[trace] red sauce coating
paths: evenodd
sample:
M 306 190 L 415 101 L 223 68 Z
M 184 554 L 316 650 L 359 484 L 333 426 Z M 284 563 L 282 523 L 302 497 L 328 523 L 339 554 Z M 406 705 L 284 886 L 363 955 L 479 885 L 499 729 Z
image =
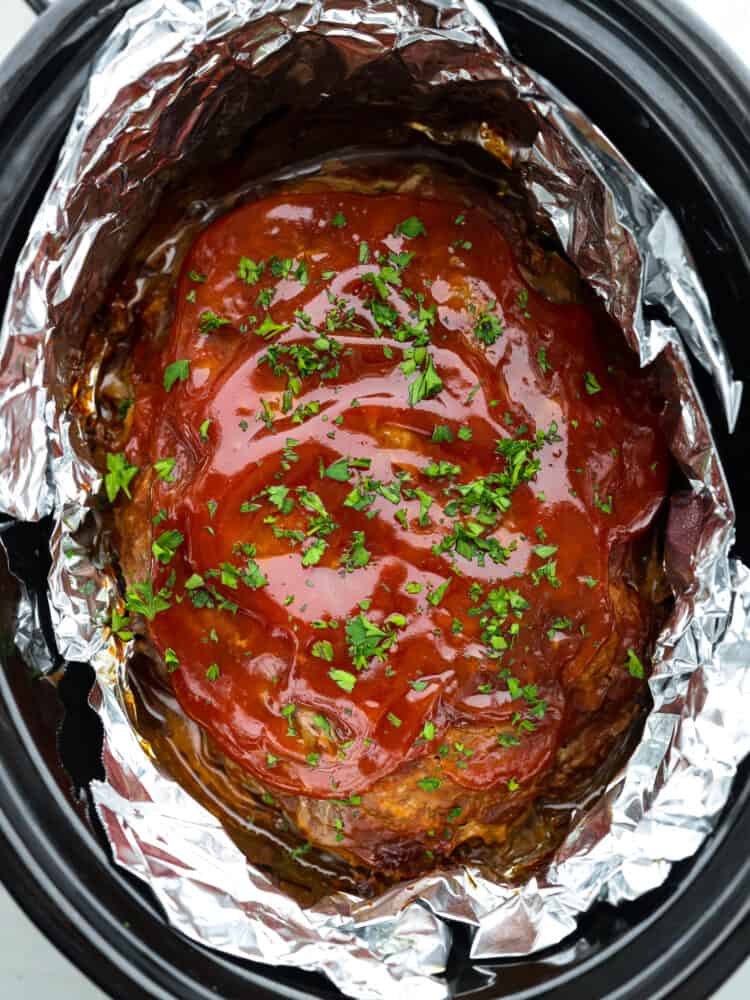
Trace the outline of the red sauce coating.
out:
M 609 583 L 612 548 L 647 528 L 665 494 L 668 460 L 655 424 L 650 383 L 595 330 L 595 311 L 583 305 L 551 303 L 528 288 L 517 268 L 510 245 L 483 209 L 404 196 L 319 192 L 273 196 L 242 207 L 210 226 L 196 242 L 182 271 L 172 336 L 139 380 L 132 454 L 151 464 L 174 457 L 174 468 L 152 484 L 153 536 L 176 529 L 183 540 L 166 561 L 152 560 L 153 590 L 168 587 L 170 607 L 155 616 L 149 630 L 162 655 L 180 660 L 171 678 L 182 708 L 209 731 L 223 750 L 269 787 L 312 796 L 342 798 L 365 789 L 406 762 L 434 752 L 447 728 L 475 727 L 469 755 L 446 754 L 442 770 L 466 788 L 483 789 L 543 770 L 585 714 L 598 709 L 604 691 L 583 682 L 587 667 L 612 634 L 615 617 Z M 508 507 L 482 526 L 479 507 L 446 514 L 462 485 L 496 473 L 512 477 L 511 440 L 529 441 L 520 470 L 537 473 L 507 489 Z M 410 405 L 409 385 L 418 375 L 399 368 L 413 342 L 393 336 L 400 323 L 416 324 L 417 293 L 434 313 L 428 348 L 443 389 Z M 452 549 L 435 551 L 460 523 L 509 550 L 498 563 L 485 553 L 484 566 Z M 388 649 L 355 667 L 345 625 L 361 614 L 385 633 Z M 629 648 L 642 655 L 643 630 L 640 618 L 625 614 L 613 649 L 625 693 L 639 690 L 626 665 Z M 415 254 L 382 288 L 366 276 L 390 265 L 375 254 Z M 367 477 L 386 486 L 364 510 L 343 502 Z M 281 412 L 290 373 L 263 361 L 270 348 L 299 381 L 288 413 Z M 319 370 L 301 376 L 291 345 L 304 345 Z M 256 284 L 237 275 L 242 257 L 266 264 Z M 177 361 L 189 361 L 189 370 L 166 391 L 161 375 Z M 426 233 L 393 235 L 410 218 L 420 219 Z M 286 276 L 271 273 L 273 256 L 294 261 Z M 498 319 L 484 340 L 474 330 L 488 313 Z M 381 330 L 374 324 L 373 301 L 389 305 L 398 315 L 380 313 Z M 441 461 L 457 467 L 438 477 L 421 471 Z M 317 544 L 320 561 L 303 566 L 303 554 Z M 282 329 L 259 337 L 266 315 Z M 276 291 L 267 310 L 257 296 L 271 287 Z M 320 336 L 332 337 L 341 348 L 321 348 Z M 493 617 L 501 638 L 491 657 Z M 198 594 L 208 595 L 214 606 L 194 606 Z

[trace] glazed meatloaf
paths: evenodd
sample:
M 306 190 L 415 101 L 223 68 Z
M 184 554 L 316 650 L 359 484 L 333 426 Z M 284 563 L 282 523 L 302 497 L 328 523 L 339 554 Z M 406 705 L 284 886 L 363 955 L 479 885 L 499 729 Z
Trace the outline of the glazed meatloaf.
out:
M 182 709 L 308 841 L 360 866 L 383 871 L 417 870 L 437 863 L 470 839 L 500 845 L 535 801 L 563 790 L 612 752 L 642 708 L 658 606 L 654 588 L 653 527 L 665 494 L 670 465 L 658 428 L 660 402 L 654 386 L 561 258 L 530 242 L 517 218 L 423 172 L 414 181 L 373 192 L 340 181 L 288 187 L 238 207 L 202 230 L 183 263 L 169 335 L 142 339 L 130 360 L 133 404 L 127 416 L 127 444 L 107 457 L 105 487 L 115 505 L 125 592 L 112 631 L 146 633 Z

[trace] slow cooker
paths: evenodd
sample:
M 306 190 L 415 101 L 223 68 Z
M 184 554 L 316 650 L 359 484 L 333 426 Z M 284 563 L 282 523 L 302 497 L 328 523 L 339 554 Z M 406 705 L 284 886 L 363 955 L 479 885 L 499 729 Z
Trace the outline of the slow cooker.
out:
M 47 525 L 6 522 L 0 523 L 5 550 L 0 563 L 0 878 L 37 925 L 71 960 L 113 997 L 194 1000 L 210 998 L 334 997 L 340 995 L 325 979 L 313 974 L 234 961 L 193 944 L 168 927 L 148 891 L 113 865 L 101 830 L 89 809 L 87 783 L 101 774 L 99 722 L 85 701 L 93 672 L 84 664 L 59 664 L 58 685 L 31 675 L 14 646 L 14 607 L 20 587 L 41 596 L 37 641 L 52 642 L 43 602 L 47 569 Z M 676 0 L 488 0 L 489 7 L 514 54 L 556 84 L 600 125 L 674 212 L 688 240 L 739 379 L 750 373 L 750 342 L 744 331 L 750 311 L 750 76 L 720 40 Z M 458 927 L 447 977 L 456 998 L 555 997 L 642 998 L 710 996 L 750 950 L 750 761 L 740 770 L 730 800 L 714 832 L 696 856 L 675 866 L 666 884 L 632 904 L 592 908 L 571 938 L 531 958 L 483 963 L 469 962 L 466 933 Z M 91 58 L 118 18 L 136 0 L 57 0 L 0 67 L 0 300 L 5 303 L 16 259 L 45 188 L 86 79 Z M 748 431 L 747 406 L 735 435 L 729 435 L 708 377 L 697 368 L 696 377 L 709 412 L 737 506 L 739 556 L 750 558 L 750 484 L 743 467 Z M 28 0 L 40 14 L 47 0 Z

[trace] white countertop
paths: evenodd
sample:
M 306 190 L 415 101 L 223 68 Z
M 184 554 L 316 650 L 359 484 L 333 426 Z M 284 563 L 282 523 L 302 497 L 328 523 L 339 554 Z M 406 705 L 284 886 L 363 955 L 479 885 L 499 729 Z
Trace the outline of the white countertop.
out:
M 44 1000 L 52 996 L 56 1000 L 107 1000 L 106 996 L 74 968 L 40 933 L 17 906 L 7 892 L 0 885 L 0 997 L 4 1000 Z M 750 65 L 750 0 L 686 0 L 735 46 Z M 35 19 L 23 0 L 0 0 L 4 12 L 0 26 L 0 58 L 10 49 Z M 715 995 L 714 1000 L 748 1000 L 750 996 L 750 959 Z

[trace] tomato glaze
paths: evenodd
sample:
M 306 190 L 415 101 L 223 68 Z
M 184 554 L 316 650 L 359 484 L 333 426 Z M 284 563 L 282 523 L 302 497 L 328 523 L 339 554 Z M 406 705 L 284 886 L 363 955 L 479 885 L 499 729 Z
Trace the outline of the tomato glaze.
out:
M 174 325 L 166 344 L 140 354 L 133 436 L 127 453 L 152 470 L 153 558 L 150 585 L 161 606 L 148 627 L 184 710 L 208 730 L 221 748 L 265 785 L 287 792 L 339 799 L 366 789 L 407 761 L 434 754 L 440 769 L 466 788 L 481 789 L 532 775 L 549 765 L 560 743 L 604 700 L 604 685 L 585 683 L 590 665 L 605 647 L 625 697 L 635 696 L 645 635 L 639 615 L 621 615 L 616 631 L 610 576 L 613 549 L 648 529 L 665 494 L 669 460 L 657 429 L 652 387 L 592 305 L 552 303 L 525 284 L 506 238 L 483 209 L 437 200 L 331 191 L 273 196 L 241 207 L 212 224 L 195 242 L 180 276 Z M 443 753 L 441 736 L 463 730 L 474 735 L 461 753 Z

